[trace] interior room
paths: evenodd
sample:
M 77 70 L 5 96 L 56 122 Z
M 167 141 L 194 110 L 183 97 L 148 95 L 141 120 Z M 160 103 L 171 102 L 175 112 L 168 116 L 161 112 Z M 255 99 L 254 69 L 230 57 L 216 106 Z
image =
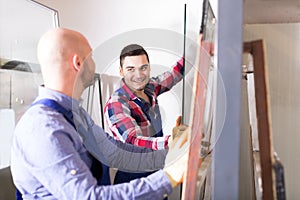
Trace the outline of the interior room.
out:
M 300 174 L 296 170 L 300 168 L 298 137 L 300 113 L 300 92 L 297 88 L 298 74 L 300 63 L 300 0 L 234 0 L 228 1 L 196 0 L 137 1 L 139 0 L 107 1 L 92 0 L 84 2 L 77 0 L 0 0 L 0 170 L 0 199 L 7 200 L 16 199 L 16 190 L 10 170 L 11 144 L 15 127 L 26 110 L 38 94 L 38 88 L 43 82 L 40 65 L 37 58 L 37 45 L 41 36 L 48 30 L 61 27 L 78 31 L 87 38 L 91 46 L 96 67 L 95 83 L 82 93 L 83 106 L 97 124 L 108 133 L 112 134 L 104 118 L 103 107 L 111 95 L 119 86 L 121 78 L 119 72 L 119 55 L 122 48 L 129 44 L 140 44 L 148 51 L 151 65 L 151 76 L 157 76 L 170 69 L 181 57 L 185 57 L 186 71 L 183 80 L 167 92 L 158 97 L 164 134 L 171 134 L 177 118 L 182 115 L 182 123 L 192 127 L 192 137 L 202 134 L 202 138 L 189 147 L 189 156 L 197 154 L 199 164 L 194 171 L 190 162 L 182 185 L 174 188 L 167 199 L 299 199 Z M 262 63 L 264 74 L 257 75 L 257 62 Z M 261 115 L 255 115 L 265 108 L 263 114 L 268 119 L 261 122 Z M 110 168 L 111 179 L 115 176 L 115 168 Z M 264 88 L 264 97 L 259 96 L 260 88 Z M 280 168 L 280 175 L 275 170 L 275 162 Z M 257 51 L 255 44 L 262 44 L 262 48 Z M 265 102 L 265 107 L 256 107 L 261 102 Z M 262 131 L 260 126 L 265 126 L 268 131 Z M 267 157 L 263 157 L 265 151 L 270 151 Z M 207 66 L 207 70 L 204 74 L 202 66 Z M 198 116 L 200 125 L 194 123 Z M 263 81 L 259 83 L 257 77 L 262 77 Z M 189 174 L 196 173 L 195 180 Z M 247 44 L 253 45 L 249 51 Z

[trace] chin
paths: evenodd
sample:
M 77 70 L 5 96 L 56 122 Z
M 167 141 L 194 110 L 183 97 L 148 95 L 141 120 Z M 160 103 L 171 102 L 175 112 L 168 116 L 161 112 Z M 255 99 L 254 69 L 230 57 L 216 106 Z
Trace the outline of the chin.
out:
M 145 89 L 145 85 L 141 85 L 143 86 L 139 86 L 135 87 L 135 91 L 136 90 L 140 91 Z
M 85 88 L 86 88 L 93 85 L 95 82 L 94 80 L 90 82 L 85 84 Z

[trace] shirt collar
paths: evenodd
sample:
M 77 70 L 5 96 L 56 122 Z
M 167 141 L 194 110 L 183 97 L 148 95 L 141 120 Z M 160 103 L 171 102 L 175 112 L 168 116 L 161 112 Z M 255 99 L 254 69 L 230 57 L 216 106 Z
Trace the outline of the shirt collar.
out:
M 46 89 L 43 85 L 39 87 L 39 95 L 37 99 L 37 100 L 46 98 L 55 100 L 58 103 L 67 109 L 71 110 L 75 110 L 79 109 L 81 102 L 80 100 L 77 100 L 60 92 L 47 88 Z

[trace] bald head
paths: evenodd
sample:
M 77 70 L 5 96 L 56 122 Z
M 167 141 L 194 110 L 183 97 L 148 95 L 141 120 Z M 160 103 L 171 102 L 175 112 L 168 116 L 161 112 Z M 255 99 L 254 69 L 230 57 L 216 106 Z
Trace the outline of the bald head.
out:
M 60 88 L 65 88 L 74 84 L 77 74 L 81 69 L 81 67 L 86 56 L 91 53 L 91 48 L 87 40 L 81 33 L 71 30 L 63 28 L 55 28 L 45 33 L 41 38 L 38 44 L 37 54 L 38 58 L 40 64 L 45 86 L 57 90 L 63 90 Z
M 38 59 L 42 67 L 42 70 L 48 70 L 44 69 L 50 64 L 53 71 L 53 67 L 60 67 L 63 63 L 67 62 L 70 56 L 75 53 L 81 56 L 85 56 L 83 51 L 85 46 L 88 46 L 88 43 L 84 36 L 78 32 L 72 30 L 61 28 L 56 28 L 58 29 L 53 29 L 45 33 L 41 38 L 38 45 Z

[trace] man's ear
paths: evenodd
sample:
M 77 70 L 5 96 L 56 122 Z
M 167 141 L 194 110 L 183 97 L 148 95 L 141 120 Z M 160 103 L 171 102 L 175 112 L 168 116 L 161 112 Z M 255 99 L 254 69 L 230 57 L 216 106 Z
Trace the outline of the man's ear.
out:
M 76 71 L 80 71 L 82 64 L 82 60 L 78 54 L 74 54 L 72 58 L 72 63 Z
M 123 69 L 120 65 L 119 67 L 119 73 L 121 77 L 124 77 Z

